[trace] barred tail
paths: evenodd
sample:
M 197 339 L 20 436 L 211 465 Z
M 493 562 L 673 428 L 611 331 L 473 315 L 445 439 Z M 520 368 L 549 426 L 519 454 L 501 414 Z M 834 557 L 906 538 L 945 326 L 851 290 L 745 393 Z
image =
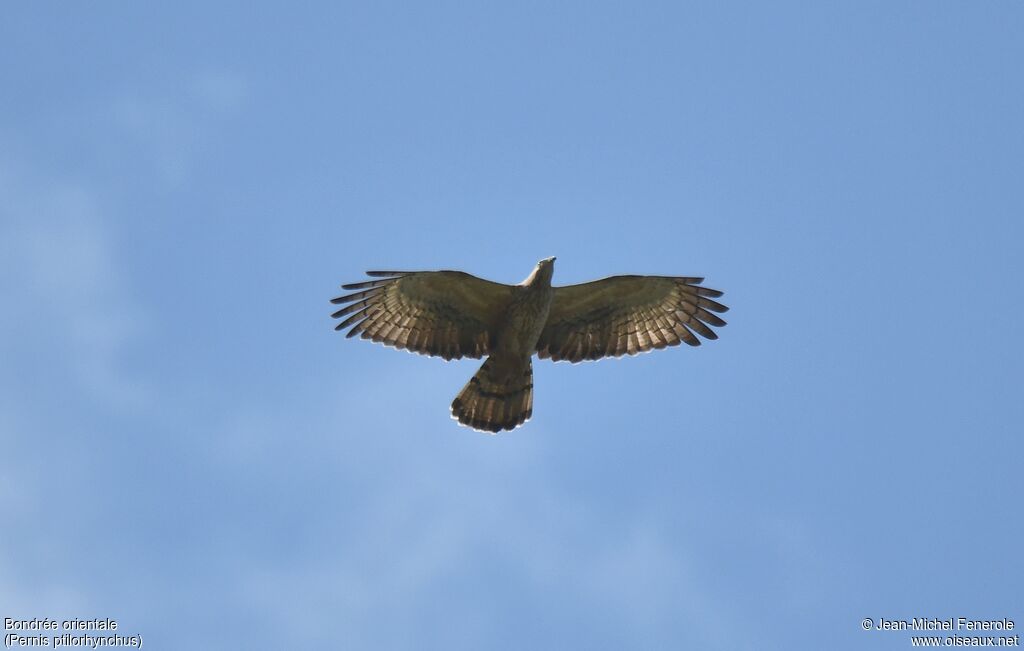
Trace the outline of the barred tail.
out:
M 477 430 L 496 433 L 502 430 L 511 430 L 527 421 L 532 416 L 533 389 L 532 360 L 529 356 L 524 359 L 489 357 L 456 397 L 451 406 L 452 416 L 461 424 Z

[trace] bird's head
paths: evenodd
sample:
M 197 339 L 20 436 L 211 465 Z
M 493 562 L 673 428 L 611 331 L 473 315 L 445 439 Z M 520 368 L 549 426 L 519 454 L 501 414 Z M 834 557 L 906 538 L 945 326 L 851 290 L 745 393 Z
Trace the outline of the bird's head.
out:
M 521 284 L 529 286 L 530 285 L 540 284 L 550 286 L 553 274 L 555 257 L 551 257 L 539 261 L 533 271 Z

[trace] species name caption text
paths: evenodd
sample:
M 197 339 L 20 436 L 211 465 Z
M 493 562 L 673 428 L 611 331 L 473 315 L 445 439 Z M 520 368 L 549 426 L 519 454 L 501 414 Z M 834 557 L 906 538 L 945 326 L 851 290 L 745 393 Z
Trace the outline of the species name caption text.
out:
M 911 647 L 1020 647 L 1020 633 L 1010 633 L 1016 628 L 1013 619 L 973 619 L 962 617 L 938 618 L 921 617 L 909 619 L 891 619 L 883 617 L 875 619 L 868 617 L 862 620 L 861 627 L 866 631 L 897 631 L 924 632 L 928 634 L 910 636 Z
M 4 640 L 6 648 L 37 647 L 47 647 L 89 649 L 113 647 L 143 648 L 143 640 L 141 635 L 120 633 L 117 621 L 110 618 L 82 619 L 74 618 L 60 620 L 48 618 L 19 619 L 4 617 Z

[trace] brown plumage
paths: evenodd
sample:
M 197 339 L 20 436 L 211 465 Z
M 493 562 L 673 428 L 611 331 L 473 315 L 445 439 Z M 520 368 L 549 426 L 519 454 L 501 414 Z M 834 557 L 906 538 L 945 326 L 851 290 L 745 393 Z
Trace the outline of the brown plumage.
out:
M 513 286 L 487 281 L 459 271 L 401 272 L 367 271 L 375 280 L 343 285 L 344 290 L 360 290 L 331 300 L 335 304 L 348 304 L 331 316 L 345 319 L 336 326 L 337 331 L 352 326 L 346 337 L 355 336 L 414 352 L 449 359 L 489 357 L 452 402 L 452 415 L 462 424 L 488 433 L 513 429 L 531 417 L 533 395 L 532 356 L 572 362 L 629 355 L 680 344 L 700 345 L 699 337 L 718 339 L 712 328 L 726 325 L 716 314 L 729 309 L 715 300 L 722 292 L 701 286 L 702 277 L 616 276 L 582 284 L 563 287 L 551 287 L 554 258 L 542 260 L 523 283 Z
M 530 357 L 521 358 L 492 356 L 488 358 L 455 398 L 451 406 L 452 416 L 461 423 L 477 430 L 495 432 L 514 429 L 532 416 L 533 386 L 532 361 Z

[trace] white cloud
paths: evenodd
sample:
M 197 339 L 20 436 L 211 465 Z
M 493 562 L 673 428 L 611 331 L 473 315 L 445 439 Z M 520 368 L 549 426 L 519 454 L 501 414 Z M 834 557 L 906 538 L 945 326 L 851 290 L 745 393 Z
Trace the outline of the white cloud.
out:
M 8 362 L 1 377 L 5 383 L 18 382 L 19 364 L 32 364 L 55 377 L 55 389 L 70 389 L 60 385 L 65 376 L 76 378 L 77 389 L 117 408 L 136 408 L 147 398 L 138 378 L 128 377 L 118 360 L 122 349 L 138 335 L 143 318 L 139 309 L 127 299 L 124 284 L 125 274 L 117 260 L 103 221 L 96 193 L 82 183 L 39 178 L 23 166 L 20 170 L 8 161 L 0 162 L 0 283 L 7 303 L 0 329 Z
M 179 187 L 188 180 L 190 166 L 195 158 L 197 150 L 220 120 L 241 109 L 249 95 L 248 85 L 242 77 L 226 72 L 207 71 L 198 73 L 178 84 L 165 87 L 156 92 L 133 91 L 122 93 L 112 104 L 112 114 L 115 124 L 142 148 L 143 155 L 148 158 L 162 183 L 171 188 Z
M 326 459 L 323 472 L 337 478 L 337 496 L 310 498 L 330 512 L 316 512 L 326 520 L 312 527 L 313 535 L 331 540 L 331 545 L 309 545 L 307 540 L 296 540 L 296 553 L 271 559 L 249 558 L 238 574 L 233 597 L 280 626 L 274 633 L 301 646 L 322 642 L 356 648 L 432 648 L 444 645 L 416 638 L 425 628 L 458 630 L 461 648 L 494 646 L 495 625 L 483 600 L 472 618 L 459 618 L 444 626 L 423 619 L 435 603 L 453 599 L 442 591 L 467 572 L 479 578 L 493 567 L 507 568 L 502 584 L 491 585 L 485 601 L 494 602 L 523 595 L 569 608 L 589 608 L 617 631 L 630 631 L 634 638 L 658 648 L 681 630 L 710 648 L 730 648 L 743 634 L 726 606 L 714 600 L 715 587 L 701 584 L 703 573 L 693 571 L 694 552 L 660 528 L 653 513 L 639 513 L 612 524 L 600 507 L 560 491 L 545 467 L 545 437 L 540 424 L 518 446 L 513 439 L 478 435 L 466 445 L 433 442 L 384 426 L 371 436 L 349 435 L 337 426 L 359 430 L 364 423 L 352 416 L 378 403 L 356 390 L 337 393 L 346 397 L 318 413 L 292 405 L 246 405 L 236 433 L 226 435 L 241 446 L 245 436 L 254 436 L 258 456 L 245 453 L 233 462 L 285 491 L 294 491 L 294 477 L 278 471 L 288 467 L 289 447 L 313 444 Z M 309 402 L 328 405 L 329 390 Z M 455 429 L 444 433 L 455 438 L 464 432 Z M 405 442 L 397 448 L 386 440 Z

